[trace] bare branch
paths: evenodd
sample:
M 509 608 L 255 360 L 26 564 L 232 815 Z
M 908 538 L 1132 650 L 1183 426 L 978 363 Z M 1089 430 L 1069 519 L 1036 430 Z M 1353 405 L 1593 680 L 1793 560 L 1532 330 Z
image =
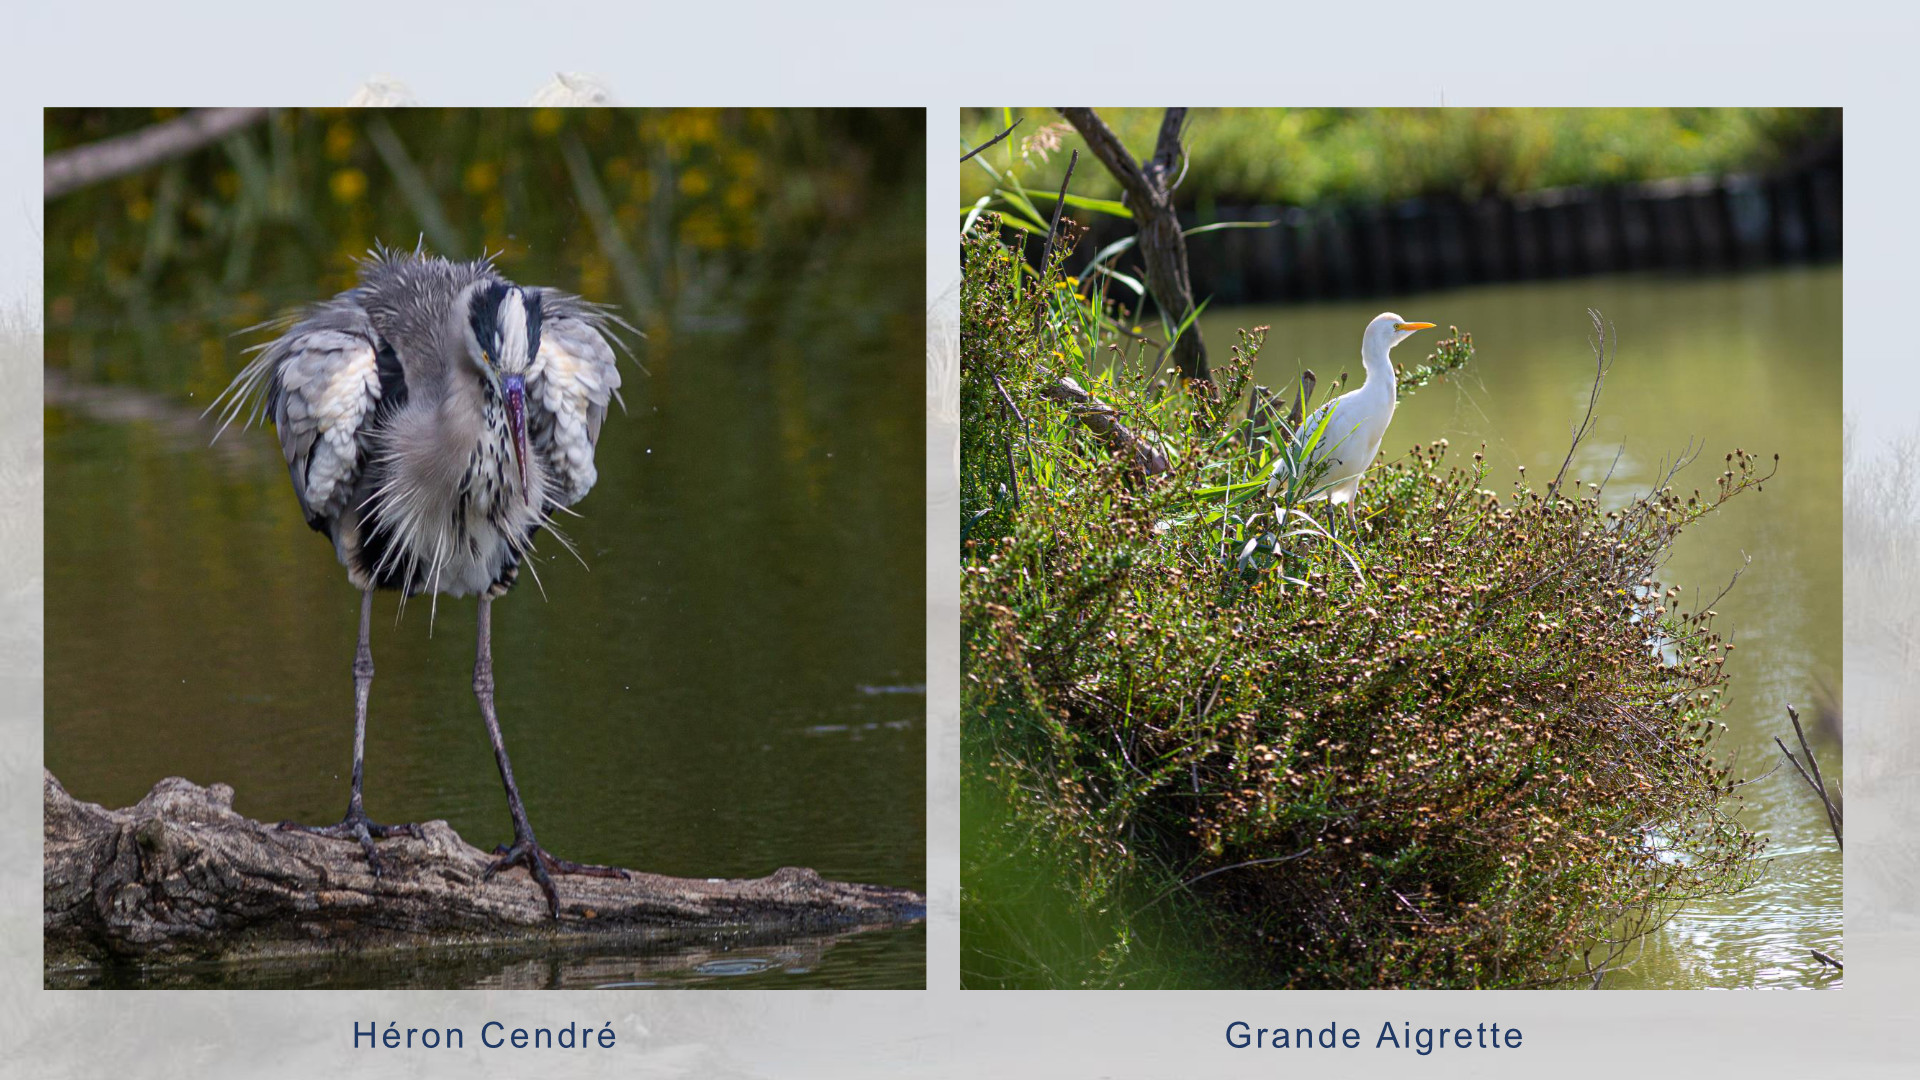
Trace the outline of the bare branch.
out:
M 1025 418 L 1013 401 L 998 374 L 993 372 L 992 380 L 1002 400 L 1009 421 L 1018 425 L 1023 435 L 1025 431 Z M 1018 509 L 1021 503 L 1012 433 L 1010 431 L 1006 451 L 1010 489 L 1014 510 Z
M 1581 442 L 1590 434 L 1597 421 L 1595 415 L 1605 379 L 1611 368 L 1617 347 L 1611 324 L 1596 310 L 1589 308 L 1588 312 L 1596 336 L 1589 342 L 1595 356 L 1596 371 L 1586 414 L 1580 423 L 1573 429 L 1570 447 L 1555 479 L 1548 487 L 1549 492 L 1557 492 Z
M 1158 903 L 1180 889 L 1189 887 L 1204 879 L 1227 871 L 1263 865 L 1282 863 L 1303 857 L 1311 853 L 1312 848 L 1306 848 L 1288 855 L 1250 860 L 1216 868 L 1179 883 L 1167 889 L 1130 914 L 1137 915 Z
M 1243 861 L 1211 870 L 1189 879 L 1181 883 L 1183 887 L 1189 887 L 1203 879 L 1232 870 L 1288 862 L 1305 856 L 1312 851 L 1308 848 L 1288 855 Z
M 269 110 L 263 108 L 218 108 L 197 110 L 139 131 L 48 154 L 44 162 L 43 198 L 49 201 L 86 187 L 140 171 L 191 152 L 218 141 L 265 118 Z
M 1146 178 L 1116 136 L 1091 108 L 1060 108 L 1059 112 L 1072 124 L 1094 154 L 1126 190 L 1128 203 L 1138 211 L 1135 201 L 1151 204 L 1153 192 Z
M 1074 150 L 1062 180 L 1052 216 L 1040 266 L 1039 284 L 1040 294 L 1044 301 L 1045 289 L 1051 270 L 1051 258 L 1058 236 L 1060 220 L 1064 209 L 1068 185 L 1077 162 L 1078 151 Z
M 1063 380 L 1042 390 L 1043 396 L 1073 406 L 1079 419 L 1108 442 L 1111 450 L 1128 455 L 1136 471 L 1145 477 L 1167 472 L 1171 467 L 1171 462 L 1164 451 L 1133 432 L 1119 420 L 1117 413 L 1112 407 L 1099 402 L 1070 379 Z
M 1024 116 L 1015 120 L 1013 124 L 986 142 L 963 155 L 960 160 L 961 164 L 1008 137 L 1018 125 L 1024 121 Z
M 1789 704 L 1787 710 L 1806 761 L 1805 767 L 1785 745 L 1779 737 L 1775 737 L 1776 744 L 1801 777 L 1821 800 L 1828 816 L 1829 824 L 1837 844 L 1843 851 L 1842 828 L 1843 824 L 1841 810 L 1827 789 L 1816 759 L 1807 741 L 1796 710 Z

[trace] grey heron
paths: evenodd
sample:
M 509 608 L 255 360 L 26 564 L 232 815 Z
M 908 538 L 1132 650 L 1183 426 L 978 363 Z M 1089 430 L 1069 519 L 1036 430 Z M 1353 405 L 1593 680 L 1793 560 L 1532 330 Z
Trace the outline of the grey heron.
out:
M 375 840 L 419 833 L 417 826 L 376 824 L 363 809 L 362 784 L 368 704 L 373 674 L 369 624 L 375 591 L 478 597 L 478 640 L 473 686 L 507 796 L 514 834 L 484 875 L 523 865 L 540 886 L 556 919 L 560 908 L 553 873 L 626 877 L 625 870 L 558 860 L 537 843 L 513 775 L 495 709 L 491 646 L 491 602 L 511 588 L 538 532 L 551 526 L 550 513 L 581 500 L 596 483 L 594 451 L 604 418 L 621 381 L 609 340 L 618 321 L 607 309 L 553 289 L 518 286 L 498 273 L 488 258 L 466 263 L 377 247 L 359 266 L 359 285 L 304 310 L 244 368 L 215 402 L 224 428 L 243 415 L 247 426 L 269 417 L 276 428 L 296 496 L 310 526 L 327 537 L 362 599 L 354 662 L 355 720 L 351 792 L 345 819 L 324 827 L 283 822 L 281 828 L 359 842 L 376 877 L 383 871 Z

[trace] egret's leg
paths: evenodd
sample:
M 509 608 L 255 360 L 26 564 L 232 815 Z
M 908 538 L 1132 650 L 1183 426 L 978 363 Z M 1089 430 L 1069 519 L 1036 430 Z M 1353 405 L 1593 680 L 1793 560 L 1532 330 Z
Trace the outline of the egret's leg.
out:
M 1359 477 L 1356 476 L 1335 491 L 1344 505 L 1349 533 L 1357 533 L 1357 502 L 1359 482 Z
M 515 781 L 496 716 L 490 642 L 490 617 L 492 597 L 481 595 L 478 608 L 478 643 L 473 685 L 505 788 L 514 829 L 514 839 L 511 845 L 495 849 L 500 856 L 488 868 L 483 877 L 490 878 L 499 871 L 515 865 L 525 866 L 545 893 L 552 917 L 559 917 L 559 900 L 550 873 L 565 873 L 604 877 L 629 878 L 628 872 L 614 867 L 580 864 L 554 857 L 539 846 L 536 841 Z
M 356 716 L 350 800 L 346 816 L 339 824 L 325 826 L 308 826 L 289 821 L 279 823 L 279 829 L 344 839 L 357 839 L 363 847 L 371 870 L 376 877 L 382 873 L 383 867 L 374 847 L 374 839 L 402 835 L 417 837 L 421 834 L 415 824 L 385 825 L 372 822 L 365 814 L 362 794 L 365 738 L 369 698 L 374 669 L 370 646 L 370 630 L 373 589 L 363 592 L 358 643 L 353 665 Z

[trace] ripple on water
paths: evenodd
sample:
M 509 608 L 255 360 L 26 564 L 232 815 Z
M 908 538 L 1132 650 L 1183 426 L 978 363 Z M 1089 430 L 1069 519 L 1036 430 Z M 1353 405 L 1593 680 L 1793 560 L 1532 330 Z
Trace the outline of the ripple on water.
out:
M 733 977 L 760 974 L 775 970 L 779 965 L 770 959 L 762 958 L 741 957 L 707 961 L 694 969 L 695 974 L 704 976 Z

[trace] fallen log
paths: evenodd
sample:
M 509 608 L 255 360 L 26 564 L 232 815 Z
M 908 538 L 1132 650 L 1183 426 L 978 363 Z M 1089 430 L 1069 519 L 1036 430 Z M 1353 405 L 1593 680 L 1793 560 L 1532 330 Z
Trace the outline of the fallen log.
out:
M 481 879 L 493 856 L 464 842 L 444 820 L 423 823 L 420 837 L 382 840 L 383 875 L 373 876 L 358 845 L 281 830 L 233 811 L 233 788 L 220 783 L 205 788 L 175 776 L 161 781 L 137 805 L 116 811 L 74 799 L 48 771 L 44 774 L 43 924 L 48 968 L 120 960 L 154 963 L 248 960 L 333 952 L 512 941 L 608 939 L 619 934 L 652 941 L 699 929 L 738 927 L 803 934 L 910 922 L 924 917 L 924 896 L 908 889 L 827 881 L 811 869 L 783 868 L 760 880 L 680 879 L 634 871 L 631 880 L 561 877 L 559 919 L 551 918 L 542 892 L 522 867 Z

